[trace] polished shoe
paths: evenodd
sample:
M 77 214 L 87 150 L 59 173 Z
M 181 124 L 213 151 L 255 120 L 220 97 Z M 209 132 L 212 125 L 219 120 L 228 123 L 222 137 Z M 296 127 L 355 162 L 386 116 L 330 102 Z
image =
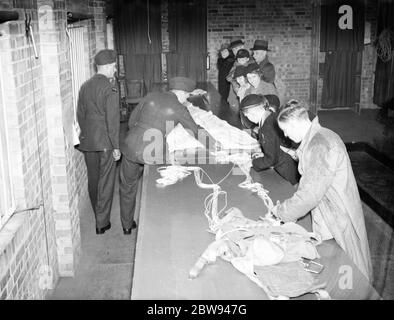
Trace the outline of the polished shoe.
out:
M 133 220 L 132 227 L 130 228 L 123 228 L 123 232 L 126 236 L 127 235 L 131 234 L 133 228 L 134 230 L 137 226 L 136 222 L 134 221 Z
M 96 234 L 104 234 L 105 232 L 106 231 L 110 229 L 111 227 L 111 223 L 108 224 L 108 225 L 102 228 L 96 228 Z

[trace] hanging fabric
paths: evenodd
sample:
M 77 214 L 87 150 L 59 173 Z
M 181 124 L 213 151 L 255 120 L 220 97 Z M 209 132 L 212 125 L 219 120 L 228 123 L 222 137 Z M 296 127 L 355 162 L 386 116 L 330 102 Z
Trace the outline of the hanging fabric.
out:
M 337 51 L 362 51 L 364 44 L 365 11 L 364 1 L 362 0 L 323 0 L 321 7 L 321 19 L 320 42 L 320 52 Z M 341 29 L 338 24 L 340 18 L 349 11 L 342 13 L 339 12 L 340 7 L 345 8 L 344 6 L 350 7 L 352 11 L 352 29 Z
M 167 54 L 167 62 L 169 78 L 176 76 L 184 76 L 192 78 L 199 82 L 206 82 L 207 49 L 207 30 L 206 26 L 207 16 L 207 7 L 206 0 L 200 1 L 195 1 L 169 0 L 169 29 L 170 53 Z
M 138 0 L 134 1 L 120 0 L 115 3 L 114 14 L 114 32 L 117 52 L 124 56 L 125 75 L 127 79 L 134 80 L 143 80 L 147 90 L 150 91 L 153 83 L 161 81 L 161 53 L 162 49 L 161 34 L 161 0 Z

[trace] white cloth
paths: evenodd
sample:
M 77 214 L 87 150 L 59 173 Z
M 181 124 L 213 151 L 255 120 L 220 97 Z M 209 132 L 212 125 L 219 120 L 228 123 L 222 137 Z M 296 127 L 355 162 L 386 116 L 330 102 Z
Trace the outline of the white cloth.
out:
M 206 111 L 192 105 L 188 105 L 187 108 L 195 123 L 204 128 L 215 140 L 223 149 L 234 150 L 252 150 L 259 149 L 260 146 L 257 140 L 251 137 L 248 133 L 237 128 L 231 125 L 225 121 L 218 118 L 217 116 L 213 115 L 211 111 Z
M 182 125 L 183 124 L 178 123 L 170 132 L 167 136 L 166 142 L 167 141 L 169 153 L 179 150 L 197 149 L 199 148 L 204 149 L 204 146 L 199 141 L 189 134 L 186 130 Z

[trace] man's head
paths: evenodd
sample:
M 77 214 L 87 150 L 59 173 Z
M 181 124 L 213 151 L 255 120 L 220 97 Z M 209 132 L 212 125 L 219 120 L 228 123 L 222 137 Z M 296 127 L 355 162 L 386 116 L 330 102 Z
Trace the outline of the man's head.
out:
M 106 76 L 109 78 L 113 78 L 117 69 L 116 60 L 117 62 L 117 55 L 115 51 L 110 49 L 105 49 L 100 51 L 95 55 L 94 60 L 97 68 L 97 72 Z
M 257 63 L 259 63 L 264 60 L 267 54 L 267 51 L 271 51 L 268 48 L 268 41 L 264 40 L 255 40 L 253 48 L 250 49 L 253 51 L 253 57 Z
M 233 53 L 235 57 L 240 49 L 244 49 L 244 42 L 240 39 L 239 39 L 232 41 L 230 44 L 230 48 L 233 52 Z
M 297 143 L 301 142 L 309 129 L 311 123 L 309 119 L 308 110 L 309 109 L 306 104 L 294 99 L 290 100 L 284 105 L 281 108 L 278 115 L 277 120 L 279 126 L 286 136 L 292 140 Z
M 253 123 L 257 124 L 271 112 L 269 103 L 267 99 L 262 95 L 250 94 L 243 99 L 240 104 L 240 112 L 248 119 Z
M 250 55 L 248 50 L 244 49 L 239 49 L 236 55 L 237 62 L 241 65 L 246 65 L 250 58 Z
M 196 87 L 196 82 L 192 79 L 184 77 L 174 77 L 169 80 L 169 90 L 173 92 L 177 97 L 180 103 L 184 103 L 190 95 L 190 94 Z
M 265 58 L 267 54 L 267 51 L 263 50 L 254 50 L 253 53 L 253 57 L 257 63 L 258 63 L 262 62 Z

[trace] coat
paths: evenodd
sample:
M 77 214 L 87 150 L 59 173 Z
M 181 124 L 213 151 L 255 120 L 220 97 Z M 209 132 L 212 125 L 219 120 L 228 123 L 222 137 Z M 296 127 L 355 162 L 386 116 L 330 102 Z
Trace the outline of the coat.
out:
M 220 56 L 220 53 L 217 61 L 218 79 L 218 90 L 221 96 L 224 100 L 227 100 L 229 93 L 230 88 L 230 84 L 226 79 L 226 78 L 232 67 L 234 63 L 235 59 L 233 53 L 231 52 L 229 56 L 225 59 Z
M 321 240 L 335 239 L 338 244 L 349 256 L 359 269 L 368 279 L 372 279 L 372 271 L 369 247 L 360 197 L 348 154 L 345 146 L 340 137 L 331 130 L 321 127 L 316 116 L 312 123 L 311 127 L 297 150 L 299 161 L 298 169 L 301 176 L 298 189 L 292 197 L 278 206 L 277 214 L 284 222 L 297 220 L 306 214 L 311 210 L 313 230 Z
M 92 78 L 86 81 L 81 87 L 79 93 L 77 109 L 77 118 L 81 131 L 79 138 L 80 142 L 78 149 L 82 151 L 98 151 L 119 149 L 119 134 L 120 120 L 119 97 L 118 90 L 105 75 L 99 74 L 95 74 Z
M 269 61 L 267 55 L 261 63 L 260 61 L 259 66 L 262 73 L 262 78 L 265 82 L 274 83 L 275 79 L 275 69 L 274 65 L 270 62 Z
M 276 120 L 277 113 L 271 113 L 265 120 L 262 126 L 259 127 L 258 134 L 259 140 L 264 156 L 252 160 L 253 169 L 257 171 L 265 170 L 273 166 L 277 172 L 284 178 L 294 185 L 299 182 L 299 175 L 297 169 L 297 164 L 291 157 L 291 156 L 280 149 L 280 145 L 287 147 L 290 147 L 291 143 L 287 140 L 278 126 Z
M 179 102 L 176 95 L 171 92 L 155 92 L 147 95 L 136 107 L 131 114 L 128 124 L 129 129 L 124 140 L 121 142 L 121 152 L 123 156 L 136 163 L 145 164 L 161 164 L 166 163 L 167 155 L 166 140 L 166 136 L 179 122 L 186 129 L 191 130 L 196 138 L 198 127 L 192 118 L 186 107 Z

